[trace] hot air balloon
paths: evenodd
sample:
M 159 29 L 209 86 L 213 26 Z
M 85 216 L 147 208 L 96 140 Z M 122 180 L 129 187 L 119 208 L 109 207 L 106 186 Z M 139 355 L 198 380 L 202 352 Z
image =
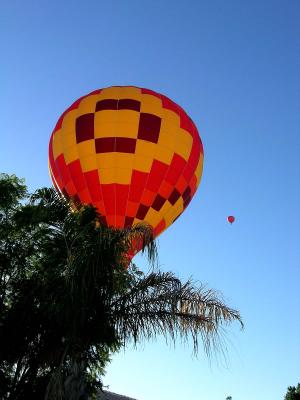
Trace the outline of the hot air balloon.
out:
M 195 193 L 201 178 L 203 162 L 203 148 L 196 126 L 182 108 L 165 96 L 147 89 L 130 86 L 115 86 L 94 91 L 76 100 L 60 117 L 52 133 L 49 146 L 49 164 L 50 174 L 54 185 L 65 197 L 74 199 L 74 203 L 91 204 L 97 208 L 104 224 L 118 228 L 130 227 L 142 221 L 152 226 L 155 238 L 176 220 L 188 205 Z
M 233 216 L 228 216 L 227 219 L 230 224 L 231 224 L 235 221 L 235 217 Z

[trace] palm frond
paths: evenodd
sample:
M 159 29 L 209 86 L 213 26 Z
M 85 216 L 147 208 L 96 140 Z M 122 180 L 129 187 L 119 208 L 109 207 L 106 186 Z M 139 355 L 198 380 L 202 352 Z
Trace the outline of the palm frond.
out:
M 148 261 L 153 266 L 158 257 L 157 247 L 155 242 L 153 228 L 148 223 L 143 222 L 138 224 L 137 224 L 132 227 L 128 229 L 124 229 L 123 232 L 125 239 L 125 244 L 128 249 L 133 251 L 134 254 L 140 250 L 147 255 Z
M 135 343 L 153 338 L 159 335 L 167 336 L 174 341 L 178 336 L 185 341 L 191 336 L 195 352 L 197 352 L 199 342 L 197 338 L 201 337 L 203 342 L 205 351 L 210 354 L 212 350 L 217 348 L 223 326 L 237 320 L 243 326 L 239 312 L 225 305 L 213 290 L 207 290 L 202 286 L 196 288 L 190 280 L 183 284 L 172 273 L 150 273 L 150 274 L 141 280 L 127 293 L 116 301 L 112 312 L 115 316 L 118 333 L 124 342 L 131 340 Z

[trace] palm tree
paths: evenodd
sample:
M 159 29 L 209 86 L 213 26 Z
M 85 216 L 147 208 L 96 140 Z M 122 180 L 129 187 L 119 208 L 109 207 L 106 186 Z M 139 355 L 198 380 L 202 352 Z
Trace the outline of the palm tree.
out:
M 99 379 L 109 359 L 109 355 L 129 343 L 137 344 L 160 335 L 171 338 L 174 342 L 178 335 L 183 341 L 192 338 L 195 353 L 198 349 L 200 337 L 207 353 L 218 348 L 223 327 L 236 320 L 242 325 L 239 313 L 225 305 L 212 290 L 207 290 L 202 286 L 196 287 L 191 280 L 183 283 L 173 274 L 158 271 L 154 267 L 157 252 L 151 228 L 143 224 L 127 229 L 119 230 L 106 227 L 93 207 L 77 207 L 76 212 L 72 207 L 72 203 L 63 199 L 53 189 L 41 189 L 30 198 L 30 204 L 20 206 L 12 217 L 19 230 L 19 236 L 11 239 L 21 243 L 21 237 L 26 235 L 31 249 L 25 263 L 17 267 L 22 273 L 22 280 L 15 276 L 11 283 L 7 311 L 0 335 L 0 340 L 9 341 L 8 333 L 13 328 L 18 334 L 15 352 L 2 351 L 2 358 L 11 370 L 11 375 L 16 385 L 5 398 L 14 399 L 26 398 L 25 394 L 36 377 L 46 391 L 46 399 L 82 399 L 102 387 Z M 146 253 L 152 268 L 148 274 L 141 273 L 128 259 L 128 253 L 136 242 L 142 243 L 142 251 Z M 24 310 L 24 300 L 27 308 L 21 322 L 10 316 L 18 314 L 19 309 Z

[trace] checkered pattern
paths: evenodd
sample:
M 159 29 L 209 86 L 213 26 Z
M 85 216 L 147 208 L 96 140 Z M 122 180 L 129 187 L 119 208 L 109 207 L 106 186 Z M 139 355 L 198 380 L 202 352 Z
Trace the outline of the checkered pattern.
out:
M 73 198 L 77 202 L 94 205 L 102 216 L 104 224 L 118 228 L 129 227 L 144 220 L 153 227 L 156 236 L 173 223 L 188 205 L 200 182 L 203 163 L 203 149 L 197 128 L 182 108 L 163 95 L 147 89 L 132 87 L 118 87 L 97 90 L 79 99 L 68 108 L 59 119 L 50 139 L 49 150 L 49 159 L 50 173 L 55 187 L 67 197 Z

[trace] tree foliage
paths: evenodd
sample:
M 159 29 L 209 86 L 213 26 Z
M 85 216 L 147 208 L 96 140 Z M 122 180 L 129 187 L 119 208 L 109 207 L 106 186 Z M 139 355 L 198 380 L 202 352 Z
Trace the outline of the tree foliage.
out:
M 298 383 L 297 387 L 293 386 L 289 386 L 287 390 L 287 392 L 284 398 L 284 400 L 300 400 L 300 383 Z
M 74 211 L 72 203 L 63 199 L 52 189 L 41 189 L 29 197 L 23 181 L 15 177 L 2 174 L 0 178 L 0 399 L 82 399 L 95 396 L 97 389 L 101 388 L 101 377 L 111 354 L 130 343 L 137 344 L 161 334 L 174 341 L 178 337 L 186 341 L 191 336 L 196 352 L 201 339 L 208 354 L 219 346 L 223 326 L 234 321 L 242 323 L 239 313 L 225 305 L 216 293 L 201 286 L 197 287 L 190 281 L 183 283 L 171 273 L 165 273 L 152 269 L 145 275 L 130 262 L 127 255 L 134 243 L 141 242 L 150 262 L 155 262 L 156 248 L 151 229 L 145 225 L 138 225 L 131 229 L 116 230 L 103 225 L 94 207 L 86 206 Z

